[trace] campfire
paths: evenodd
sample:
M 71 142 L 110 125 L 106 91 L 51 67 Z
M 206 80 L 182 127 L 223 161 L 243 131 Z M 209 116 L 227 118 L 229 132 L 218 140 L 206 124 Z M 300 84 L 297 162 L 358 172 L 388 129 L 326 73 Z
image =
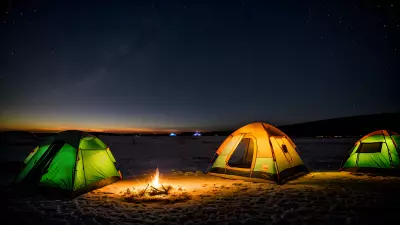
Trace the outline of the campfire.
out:
M 141 188 L 137 188 L 133 187 L 132 192 L 128 187 L 125 191 L 121 191 L 122 195 L 126 201 L 135 203 L 152 202 L 174 203 L 179 202 L 184 202 L 190 200 L 191 196 L 180 186 L 174 187 L 171 185 L 165 185 L 160 182 L 160 173 L 158 167 L 157 168 L 154 175 L 150 181 L 148 182 L 146 187 Z
M 163 187 L 165 186 L 159 182 L 160 178 L 158 177 L 160 176 L 158 166 L 156 169 L 156 172 L 153 178 L 153 180 L 149 183 L 147 185 L 142 194 L 143 195 L 144 195 L 149 187 L 152 189 L 150 191 L 149 189 L 149 194 L 152 195 L 168 195 L 170 190 L 173 187 L 168 186 L 167 188 Z

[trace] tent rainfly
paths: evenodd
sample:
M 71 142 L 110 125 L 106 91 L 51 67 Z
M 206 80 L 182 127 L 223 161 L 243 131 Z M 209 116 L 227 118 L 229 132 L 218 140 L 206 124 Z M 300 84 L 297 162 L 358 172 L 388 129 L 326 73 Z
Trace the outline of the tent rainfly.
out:
M 219 176 L 224 175 L 228 175 L 241 176 L 251 178 L 259 178 L 269 180 L 273 180 L 278 183 L 282 183 L 288 178 L 301 173 L 307 173 L 308 170 L 299 156 L 296 146 L 288 136 L 274 126 L 261 122 L 256 122 L 242 127 L 231 134 L 221 145 L 218 149 L 211 163 L 213 163 L 208 173 Z
M 339 171 L 357 172 L 376 173 L 393 173 L 400 174 L 400 135 L 396 133 L 385 130 L 377 130 L 363 137 L 354 144 L 349 153 L 342 162 Z
M 42 190 L 48 192 L 61 194 L 73 197 L 115 182 L 122 179 L 121 171 L 116 168 L 116 160 L 107 145 L 98 138 L 86 132 L 73 130 L 69 130 L 61 132 L 54 136 L 47 139 L 33 150 L 25 159 L 20 172 L 16 177 L 14 182 L 23 188 L 35 186 Z

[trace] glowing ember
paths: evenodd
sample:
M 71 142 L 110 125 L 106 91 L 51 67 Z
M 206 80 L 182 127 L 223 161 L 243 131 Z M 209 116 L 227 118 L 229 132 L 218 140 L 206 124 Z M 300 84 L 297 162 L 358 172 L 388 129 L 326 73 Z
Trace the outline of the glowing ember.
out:
M 155 175 L 152 181 L 152 186 L 156 188 L 158 188 L 162 185 L 159 183 L 159 171 L 158 167 L 157 167 Z

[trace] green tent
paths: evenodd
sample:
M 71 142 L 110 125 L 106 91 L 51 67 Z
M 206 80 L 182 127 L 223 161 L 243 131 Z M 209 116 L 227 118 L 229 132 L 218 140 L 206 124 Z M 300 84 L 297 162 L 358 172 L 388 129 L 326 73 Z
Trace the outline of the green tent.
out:
M 25 187 L 38 186 L 40 190 L 46 190 L 46 192 L 53 191 L 73 197 L 115 182 L 122 179 L 121 173 L 116 167 L 116 161 L 107 145 L 98 138 L 86 132 L 73 130 L 70 130 L 61 132 L 54 136 L 47 139 L 33 150 L 24 160 L 21 170 L 15 179 L 15 183 L 20 184 L 21 187 Z
M 345 159 L 340 167 L 339 171 L 360 172 L 368 172 L 375 173 L 375 172 L 382 173 L 398 173 L 400 170 L 400 147 L 399 149 L 400 141 L 400 135 L 386 130 L 378 130 L 367 135 L 358 140 Z

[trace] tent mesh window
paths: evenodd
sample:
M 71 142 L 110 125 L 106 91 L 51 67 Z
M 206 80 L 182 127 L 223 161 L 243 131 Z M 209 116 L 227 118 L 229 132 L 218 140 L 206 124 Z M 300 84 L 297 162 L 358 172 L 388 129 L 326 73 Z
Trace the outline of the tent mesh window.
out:
M 359 148 L 358 147 L 357 153 L 376 153 L 381 152 L 382 142 L 378 142 L 374 143 L 362 143 Z
M 254 143 L 252 139 L 250 138 L 243 138 L 234 151 L 231 156 L 228 162 L 229 167 L 247 168 L 251 168 L 252 161 L 254 152 Z

